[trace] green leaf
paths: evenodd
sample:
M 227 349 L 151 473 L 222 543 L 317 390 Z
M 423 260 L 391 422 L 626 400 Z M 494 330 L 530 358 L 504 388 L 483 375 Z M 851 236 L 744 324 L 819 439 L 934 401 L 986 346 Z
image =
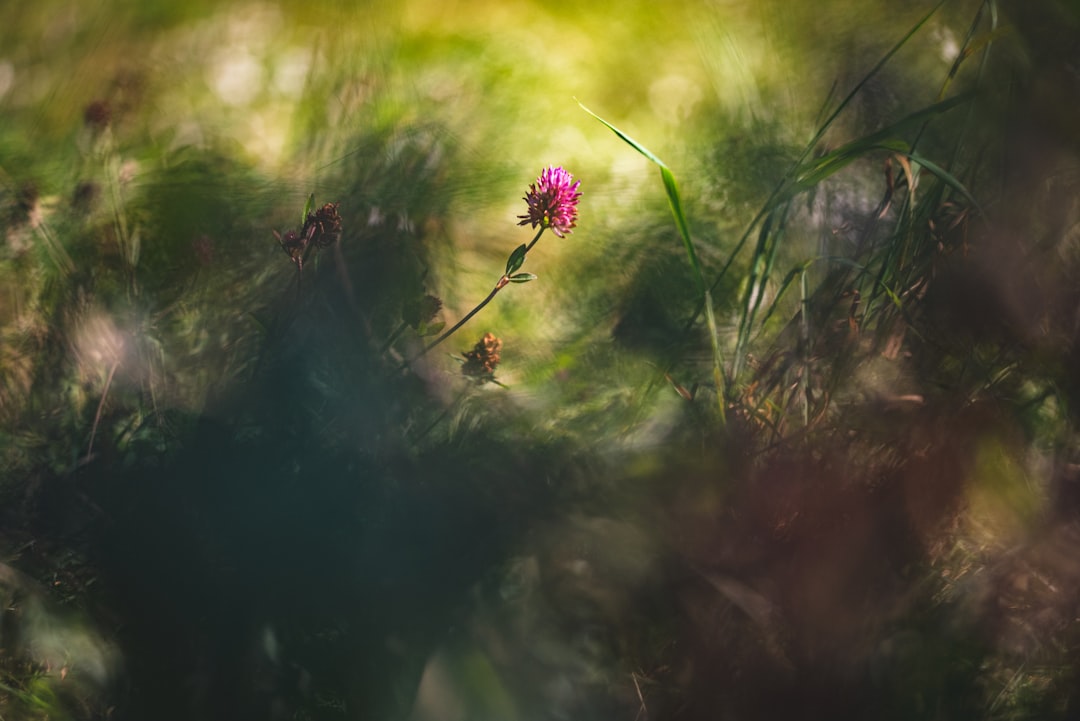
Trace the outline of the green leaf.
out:
M 523 264 L 526 258 L 527 248 L 526 244 L 521 244 L 509 257 L 506 266 L 505 274 L 509 275 L 516 272 Z
M 536 275 L 531 273 L 519 273 L 509 277 L 510 282 L 517 283 L 523 283 L 538 279 Z
M 302 227 L 307 221 L 308 216 L 314 208 L 314 193 L 311 193 L 305 205 L 301 219 L 300 223 Z

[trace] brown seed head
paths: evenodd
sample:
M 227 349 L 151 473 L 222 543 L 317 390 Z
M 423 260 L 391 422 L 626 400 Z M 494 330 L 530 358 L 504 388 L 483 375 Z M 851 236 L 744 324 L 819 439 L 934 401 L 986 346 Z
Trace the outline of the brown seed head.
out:
M 500 359 L 502 341 L 490 333 L 485 333 L 481 340 L 475 345 L 473 350 L 463 354 L 465 359 L 461 372 L 466 376 L 481 379 L 492 377 Z
M 308 238 L 310 243 L 320 248 L 327 247 L 337 240 L 340 235 L 342 228 L 341 218 L 338 212 L 338 203 L 327 203 L 316 211 L 307 215 L 302 234 L 303 238 Z
M 304 252 L 307 245 L 304 239 L 294 231 L 291 230 L 282 235 L 273 230 L 274 234 L 282 248 L 286 252 L 290 259 L 302 269 L 304 257 Z

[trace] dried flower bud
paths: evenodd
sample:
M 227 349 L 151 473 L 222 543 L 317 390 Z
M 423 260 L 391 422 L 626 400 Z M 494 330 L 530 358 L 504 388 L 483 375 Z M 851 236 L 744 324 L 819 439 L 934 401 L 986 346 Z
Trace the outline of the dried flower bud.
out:
M 301 271 L 308 257 L 314 249 L 327 247 L 337 240 L 341 233 L 342 225 L 337 203 L 328 203 L 314 212 L 308 212 L 301 233 L 289 231 L 282 236 L 274 230 L 274 234 L 282 248 Z
M 342 224 L 337 203 L 328 203 L 312 213 L 308 213 L 304 226 L 302 235 L 312 244 L 320 248 L 327 247 L 337 240 L 342 230 Z
M 283 236 L 274 231 L 274 234 L 282 248 L 286 252 L 290 259 L 302 269 L 304 258 L 304 253 L 307 243 L 304 238 L 299 235 L 294 231 L 289 230 Z
M 479 379 L 487 379 L 492 377 L 500 359 L 502 341 L 490 333 L 485 333 L 481 340 L 475 345 L 473 350 L 463 354 L 465 361 L 462 367 L 462 373 L 467 376 Z

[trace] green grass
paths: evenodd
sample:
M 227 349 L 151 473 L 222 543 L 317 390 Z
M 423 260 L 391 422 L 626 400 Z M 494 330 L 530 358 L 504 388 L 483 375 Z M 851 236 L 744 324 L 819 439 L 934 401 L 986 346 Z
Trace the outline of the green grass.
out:
M 784 697 L 831 717 L 1044 718 L 1063 716 L 1077 667 L 1068 588 L 1076 588 L 1069 494 L 1077 460 L 1075 132 L 1059 59 L 1072 47 L 1046 28 L 1070 26 L 1050 3 L 1026 11 L 990 1 L 797 8 L 778 2 L 720 8 L 640 3 L 600 6 L 373 4 L 363 15 L 341 4 L 162 8 L 115 3 L 68 26 L 39 9 L 11 10 L 4 34 L 16 82 L 0 98 L 0 514 L 0 562 L 25 569 L 52 590 L 46 609 L 76 605 L 125 656 L 125 715 L 250 715 L 268 686 L 297 718 L 406 717 L 426 669 L 443 672 L 463 704 L 521 714 L 546 705 L 568 716 L 676 718 L 785 716 Z M 4 717 L 77 716 L 114 702 L 109 682 L 68 689 L 42 661 L 35 628 L 0 658 Z M 520 257 L 534 230 L 517 225 L 528 185 L 546 165 L 562 165 L 583 183 L 578 228 Z M 325 203 L 340 204 L 342 239 L 309 255 L 301 273 L 277 241 Z M 503 341 L 493 384 L 463 377 L 463 357 L 487 331 Z M 468 317 L 502 271 L 531 278 Z M 531 569 L 534 585 L 511 593 L 493 579 L 505 568 Z M 411 309 L 427 294 L 443 301 L 436 317 L 414 327 Z

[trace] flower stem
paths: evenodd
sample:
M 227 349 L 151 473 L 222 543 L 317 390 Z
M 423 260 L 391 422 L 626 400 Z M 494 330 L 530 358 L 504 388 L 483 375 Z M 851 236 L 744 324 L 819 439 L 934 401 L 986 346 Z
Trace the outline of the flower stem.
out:
M 527 254 L 530 251 L 540 238 L 546 229 L 546 226 L 542 226 L 538 232 L 531 242 L 527 245 L 525 253 Z
M 413 358 L 413 361 L 423 356 L 445 340 L 467 322 L 489 303 L 502 288 L 509 283 L 509 277 L 504 274 L 486 298 L 482 301 L 452 327 L 426 346 L 418 355 Z
M 483 300 L 453 326 L 429 344 L 411 360 L 416 360 L 425 355 L 459 329 L 489 303 L 502 288 L 509 284 L 510 276 L 504 273 L 487 297 Z M 537 234 L 526 247 L 525 254 L 535 245 L 547 228 L 542 226 Z

